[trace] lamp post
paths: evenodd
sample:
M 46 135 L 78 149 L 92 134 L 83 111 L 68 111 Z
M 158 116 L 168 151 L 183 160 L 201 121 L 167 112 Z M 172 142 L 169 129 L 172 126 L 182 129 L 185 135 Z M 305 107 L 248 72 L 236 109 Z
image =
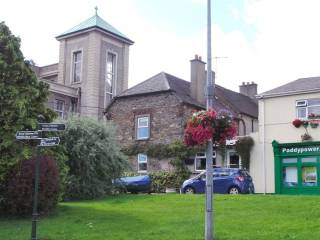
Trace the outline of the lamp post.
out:
M 213 229 L 214 231 L 213 224 L 214 223 L 213 218 L 213 163 L 212 159 L 213 155 L 213 143 L 210 139 L 207 144 L 206 155 L 206 206 L 205 219 L 205 240 L 214 240 Z M 212 73 L 212 69 L 211 62 L 212 64 L 211 49 L 211 0 L 207 0 L 207 80 L 206 93 L 207 103 L 206 108 L 208 110 L 213 108 L 214 94 L 214 81 Z

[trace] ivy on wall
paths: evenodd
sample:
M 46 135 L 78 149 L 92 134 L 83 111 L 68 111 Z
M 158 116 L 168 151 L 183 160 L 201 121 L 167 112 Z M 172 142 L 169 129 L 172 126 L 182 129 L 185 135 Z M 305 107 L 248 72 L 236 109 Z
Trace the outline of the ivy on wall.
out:
M 249 170 L 250 168 L 250 153 L 252 148 L 254 144 L 254 140 L 249 136 L 244 136 L 246 137 L 241 137 L 236 141 L 235 148 L 237 152 L 240 156 L 241 157 L 242 165 L 245 169 Z
M 195 154 L 197 152 L 202 150 L 204 150 L 199 147 L 189 147 L 184 145 L 182 141 L 178 140 L 170 144 L 151 144 L 145 143 L 143 142 L 130 145 L 126 147 L 122 148 L 122 152 L 126 155 L 129 156 L 135 156 L 140 153 L 144 153 L 153 158 L 161 159 L 172 158 L 186 159 L 190 156 Z
M 168 175 L 164 174 L 165 176 L 166 182 L 171 183 L 165 187 L 174 187 L 178 189 L 181 185 L 183 181 L 189 177 L 191 173 L 186 166 L 185 162 L 190 156 L 194 155 L 199 151 L 204 151 L 199 147 L 188 147 L 181 141 L 178 140 L 170 144 L 155 144 L 137 143 L 126 147 L 122 149 L 123 153 L 128 156 L 134 156 L 140 153 L 145 153 L 150 157 L 160 159 L 158 160 L 170 158 L 170 164 L 174 167 L 174 171 Z M 170 182 L 168 179 L 166 178 L 170 178 Z

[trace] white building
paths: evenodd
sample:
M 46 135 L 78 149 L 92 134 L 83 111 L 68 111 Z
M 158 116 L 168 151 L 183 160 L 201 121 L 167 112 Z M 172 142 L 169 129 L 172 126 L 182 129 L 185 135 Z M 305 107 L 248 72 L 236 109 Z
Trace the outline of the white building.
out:
M 320 171 L 320 130 L 317 124 L 320 120 L 320 77 L 314 77 L 312 78 L 305 78 L 294 81 L 266 92 L 259 95 L 259 133 L 253 135 L 255 141 L 255 145 L 251 155 L 251 164 L 250 171 L 255 182 L 256 192 L 296 194 L 320 194 L 320 186 L 319 177 Z M 292 123 L 296 118 L 309 123 L 308 127 L 301 126 L 297 129 Z M 301 136 L 308 132 L 312 139 L 307 141 L 302 141 Z

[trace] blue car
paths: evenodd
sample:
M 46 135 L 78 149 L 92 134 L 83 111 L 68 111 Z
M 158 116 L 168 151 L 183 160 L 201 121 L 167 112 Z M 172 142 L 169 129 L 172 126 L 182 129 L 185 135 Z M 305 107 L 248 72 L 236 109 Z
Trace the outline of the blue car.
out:
M 213 168 L 213 189 L 214 193 L 229 194 L 252 193 L 254 193 L 254 187 L 251 176 L 249 174 L 246 170 L 230 168 Z M 205 172 L 203 172 L 197 176 L 184 181 L 184 182 L 181 188 L 181 192 L 188 194 L 201 193 L 205 193 L 205 189 L 206 179 Z

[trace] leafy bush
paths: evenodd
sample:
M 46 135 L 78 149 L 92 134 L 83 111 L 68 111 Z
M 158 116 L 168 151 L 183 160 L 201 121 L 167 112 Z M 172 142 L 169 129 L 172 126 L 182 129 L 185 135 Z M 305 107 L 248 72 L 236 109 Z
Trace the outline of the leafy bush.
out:
M 120 152 L 120 149 L 115 138 L 115 128 L 111 125 L 87 118 L 71 117 L 66 123 L 66 129 L 62 134 L 61 141 L 65 148 L 69 159 L 67 163 L 69 168 L 69 172 L 66 183 L 65 200 L 84 199 L 93 199 L 102 197 L 105 195 L 110 193 L 112 189 L 112 179 L 119 177 L 128 165 L 125 155 Z
M 35 167 L 36 158 L 31 158 L 33 159 L 19 161 L 9 172 L 6 177 L 5 185 L 4 204 L 5 208 L 1 210 L 10 215 L 14 215 L 18 216 L 25 215 L 30 215 L 32 212 L 34 189 Z M 58 202 L 59 194 L 59 175 L 58 168 L 53 158 L 44 155 L 40 160 L 38 206 L 39 212 L 46 213 L 55 208 Z

